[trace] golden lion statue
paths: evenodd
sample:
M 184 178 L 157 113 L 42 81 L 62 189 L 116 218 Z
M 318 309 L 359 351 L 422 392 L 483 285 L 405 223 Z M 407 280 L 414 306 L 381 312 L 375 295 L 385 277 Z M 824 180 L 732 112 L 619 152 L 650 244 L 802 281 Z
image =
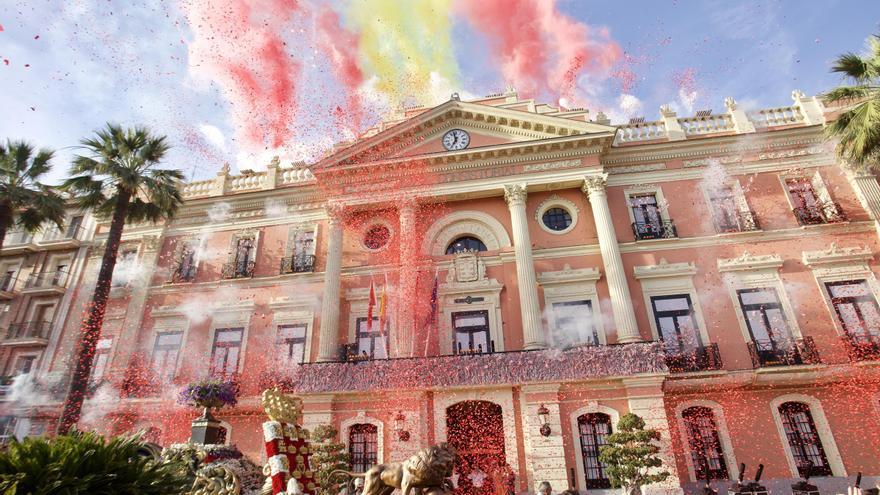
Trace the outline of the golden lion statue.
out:
M 331 476 L 342 475 L 352 478 L 364 478 L 364 486 L 361 495 L 389 495 L 396 489 L 400 489 L 403 495 L 440 495 L 451 492 L 451 485 L 447 478 L 452 475 L 455 458 L 455 451 L 444 442 L 421 450 L 404 462 L 395 462 L 376 465 L 366 472 L 361 474 L 340 470 L 334 471 Z

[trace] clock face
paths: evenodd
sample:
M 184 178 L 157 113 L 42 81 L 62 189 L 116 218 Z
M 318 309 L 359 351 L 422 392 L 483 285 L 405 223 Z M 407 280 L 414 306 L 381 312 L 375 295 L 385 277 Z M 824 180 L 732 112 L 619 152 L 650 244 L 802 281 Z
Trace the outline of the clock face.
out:
M 450 151 L 461 150 L 468 147 L 470 138 L 468 133 L 466 131 L 459 129 L 453 129 L 443 134 L 442 143 L 445 149 Z

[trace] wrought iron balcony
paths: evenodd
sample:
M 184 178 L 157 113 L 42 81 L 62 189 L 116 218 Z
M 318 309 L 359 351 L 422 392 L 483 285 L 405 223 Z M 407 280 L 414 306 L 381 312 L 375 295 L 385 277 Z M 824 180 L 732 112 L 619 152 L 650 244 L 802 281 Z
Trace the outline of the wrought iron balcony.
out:
M 803 337 L 805 338 L 777 342 L 770 340 L 759 340 L 748 343 L 749 350 L 754 368 L 765 367 L 811 364 L 820 364 L 821 362 L 812 337 Z
M 756 214 L 752 211 L 741 211 L 737 210 L 731 214 L 724 214 L 717 211 L 715 215 L 715 222 L 716 228 L 719 233 L 725 233 L 744 232 L 760 230 Z
M 10 324 L 6 336 L 6 340 L 48 339 L 51 331 L 52 323 L 48 321 L 31 321 L 29 322 L 22 322 Z
M 22 230 L 10 230 L 7 234 L 4 240 L 4 247 L 11 246 L 19 245 L 28 244 L 32 243 L 33 239 L 33 234 L 29 232 Z
M 494 340 L 490 340 L 488 344 L 488 348 L 486 349 L 483 348 L 482 344 L 479 344 L 475 349 L 472 345 L 467 348 L 463 348 L 460 342 L 453 347 L 453 355 L 469 355 L 480 354 L 495 353 Z
M 53 271 L 40 273 L 34 273 L 29 276 L 25 284 L 26 289 L 52 288 L 57 287 L 63 288 L 66 286 L 68 275 L 67 271 L 62 270 Z
M 719 370 L 722 366 L 722 362 L 717 344 L 714 343 L 688 351 L 667 348 L 665 351 L 665 358 L 666 364 L 670 372 L 675 373 L 681 373 Z
M 7 273 L 0 275 L 0 299 L 4 299 L 12 297 L 17 281 L 17 274 L 13 273 Z
M 221 270 L 221 277 L 225 279 L 249 278 L 254 276 L 255 262 L 253 261 L 248 261 L 244 262 L 235 262 L 223 264 Z
M 85 233 L 85 229 L 81 226 L 72 225 L 64 229 L 60 229 L 55 225 L 44 232 L 40 240 L 41 243 L 71 241 L 81 241 Z
M 313 272 L 315 263 L 315 255 L 294 255 L 296 256 L 285 257 L 281 259 L 280 266 L 280 274 L 300 273 Z
M 865 361 L 880 360 L 880 336 L 871 334 L 861 334 L 857 335 L 849 334 L 844 334 L 841 338 L 846 347 L 850 360 L 854 362 Z
M 55 271 L 31 274 L 25 284 L 25 290 L 31 291 L 46 290 L 62 290 L 67 286 L 69 275 L 67 271 L 63 270 L 57 270 Z
M 641 240 L 670 238 L 677 238 L 677 230 L 672 220 L 665 220 L 658 222 L 636 222 L 632 223 L 632 228 L 636 239 Z
M 191 282 L 195 279 L 197 266 L 194 263 L 187 266 L 179 263 L 172 272 L 170 283 L 182 283 Z
M 797 207 L 792 210 L 800 225 L 812 225 L 847 221 L 848 219 L 838 203 L 830 202 L 818 203 L 813 206 L 807 206 Z

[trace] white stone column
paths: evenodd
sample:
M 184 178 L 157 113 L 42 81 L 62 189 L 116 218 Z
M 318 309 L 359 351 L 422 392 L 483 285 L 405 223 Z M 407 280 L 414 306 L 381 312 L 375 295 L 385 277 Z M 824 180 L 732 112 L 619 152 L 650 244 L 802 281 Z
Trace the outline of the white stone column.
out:
M 332 361 L 338 359 L 339 315 L 341 274 L 343 233 L 342 207 L 336 206 L 327 208 L 329 218 L 328 241 L 324 279 L 324 289 L 322 302 L 319 341 L 319 350 L 317 361 L 321 362 Z
M 854 172 L 848 169 L 847 177 L 854 190 L 855 193 L 861 204 L 875 222 L 875 227 L 880 237 L 880 185 L 875 175 Z
M 400 242 L 400 265 L 399 278 L 400 296 L 397 301 L 398 309 L 397 328 L 392 330 L 396 332 L 395 340 L 398 344 L 396 348 L 400 355 L 397 357 L 412 357 L 416 347 L 413 342 L 416 337 L 415 312 L 417 281 L 418 272 L 415 265 L 418 240 L 415 234 L 416 226 L 416 204 L 412 201 L 404 200 L 398 210 L 399 216 Z
M 528 226 L 528 216 L 526 212 L 526 203 L 527 191 L 525 183 L 505 186 L 505 199 L 509 207 L 513 234 L 523 333 L 524 345 L 525 350 L 546 348 L 546 342 L 545 333 L 543 328 L 537 291 L 537 284 Z
M 587 176 L 582 189 L 589 199 L 591 205 L 596 226 L 602 260 L 609 289 L 618 342 L 623 343 L 637 342 L 642 340 L 638 329 L 630 292 L 613 224 L 605 188 L 608 175 Z

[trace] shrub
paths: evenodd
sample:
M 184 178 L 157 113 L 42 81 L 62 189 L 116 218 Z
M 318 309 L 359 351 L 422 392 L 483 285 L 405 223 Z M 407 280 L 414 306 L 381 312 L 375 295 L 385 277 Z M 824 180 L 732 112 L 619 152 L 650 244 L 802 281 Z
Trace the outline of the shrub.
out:
M 0 492 L 4 495 L 72 495 L 87 494 L 94 495 L 125 494 L 160 495 L 179 494 L 189 490 L 185 467 L 173 462 L 159 462 L 137 453 L 143 444 L 137 436 L 115 437 L 108 439 L 94 433 L 75 432 L 50 439 L 42 438 L 25 438 L 22 442 L 12 441 L 4 451 L 0 452 Z

